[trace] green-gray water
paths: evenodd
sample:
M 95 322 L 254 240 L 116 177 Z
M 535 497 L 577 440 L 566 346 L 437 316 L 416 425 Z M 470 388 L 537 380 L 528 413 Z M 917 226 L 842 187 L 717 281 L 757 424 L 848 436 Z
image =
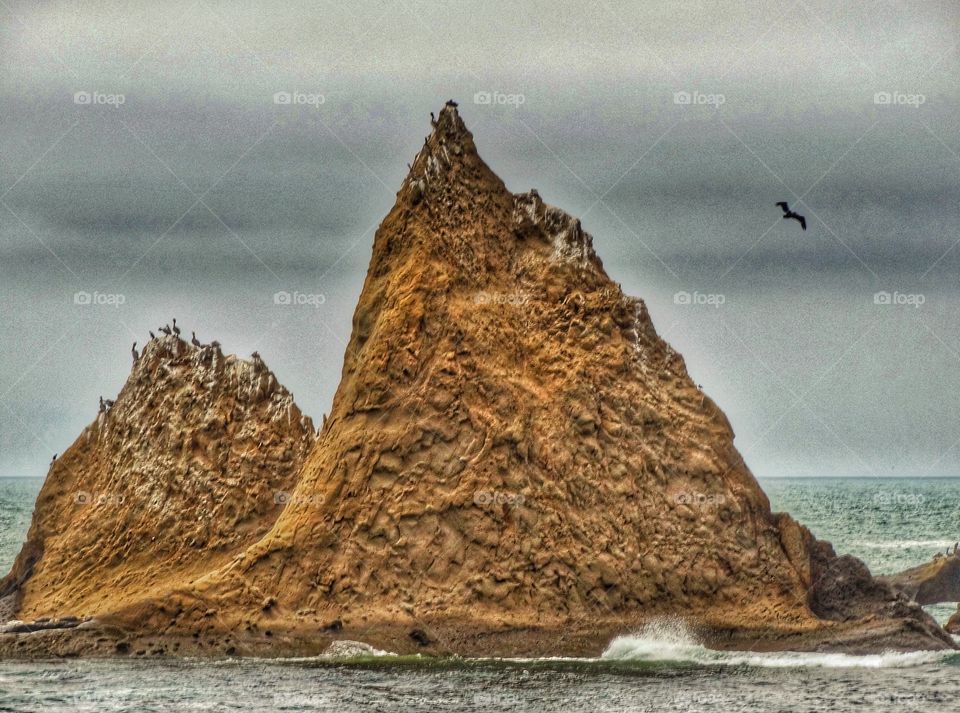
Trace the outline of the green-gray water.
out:
M 595 660 L 470 661 L 460 660 L 433 661 L 383 656 L 353 660 L 229 661 L 147 661 L 0 663 L 0 711 L 283 711 L 501 711 L 766 711 L 770 712 L 960 710 L 960 655 L 926 652 L 855 657 L 842 654 L 788 654 L 721 653 L 705 650 L 683 629 L 667 624 L 613 642 L 603 658 Z M 829 479 L 763 480 L 773 508 L 789 512 L 838 549 L 864 559 L 874 572 L 891 572 L 922 562 L 960 539 L 960 479 Z M 25 533 L 40 480 L 0 479 L 0 568 L 8 568 Z M 951 613 L 952 606 L 930 609 L 940 620 Z

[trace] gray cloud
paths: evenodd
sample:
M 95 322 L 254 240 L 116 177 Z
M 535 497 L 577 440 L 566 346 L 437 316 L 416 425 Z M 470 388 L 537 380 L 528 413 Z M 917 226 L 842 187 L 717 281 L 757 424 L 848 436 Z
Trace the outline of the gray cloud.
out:
M 549 201 L 582 216 L 612 277 L 648 301 L 659 329 L 685 354 L 691 372 L 729 413 L 750 464 L 760 475 L 956 474 L 960 452 L 951 448 L 960 423 L 943 395 L 959 390 L 960 338 L 956 325 L 960 175 L 957 12 L 952 3 L 719 3 L 701 7 L 646 3 L 442 3 L 412 2 L 350 5 L 340 3 L 190 2 L 114 4 L 7 3 L 0 72 L 0 193 L 10 210 L 0 207 L 0 474 L 41 474 L 52 451 L 62 451 L 94 414 L 97 395 L 115 393 L 126 375 L 129 343 L 172 316 L 241 354 L 258 349 L 315 419 L 329 408 L 375 228 L 429 128 L 427 114 L 455 96 L 487 162 L 518 192 L 535 185 Z M 319 311 L 277 311 L 270 298 L 278 288 L 323 293 L 328 299 Z M 84 310 L 71 302 L 77 290 L 123 293 L 127 302 L 118 309 Z M 882 308 L 872 302 L 877 290 L 925 294 L 922 309 Z M 672 298 L 680 290 L 725 294 L 720 311 L 683 307 Z M 773 202 L 786 199 L 808 214 L 810 231 L 779 221 Z M 323 94 L 319 107 L 275 105 L 278 90 Z M 524 95 L 521 107 L 473 104 L 481 90 Z M 124 94 L 122 106 L 74 104 L 76 91 Z M 675 104 L 676 92 L 723 95 L 721 106 Z M 925 96 L 922 106 L 875 104 L 876 92 Z

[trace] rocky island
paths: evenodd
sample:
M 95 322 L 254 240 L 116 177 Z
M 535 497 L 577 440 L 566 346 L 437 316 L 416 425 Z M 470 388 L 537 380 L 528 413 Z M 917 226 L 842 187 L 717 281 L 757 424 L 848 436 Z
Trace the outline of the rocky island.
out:
M 112 408 L 103 410 L 51 469 L 38 499 L 26 544 L 0 587 L 5 618 L 17 620 L 0 630 L 1 656 L 311 655 L 340 640 L 360 641 L 392 652 L 470 655 L 597 655 L 615 637 L 662 618 L 681 620 L 713 648 L 867 651 L 954 648 L 953 640 L 914 602 L 851 556 L 840 556 L 787 514 L 776 513 L 735 448 L 731 424 L 688 375 L 682 358 L 656 332 L 644 304 L 610 280 L 579 220 L 545 203 L 536 191 L 512 194 L 481 158 L 452 101 L 443 108 L 378 231 L 332 409 L 319 434 L 259 358 L 250 363 L 167 335 L 149 342 Z

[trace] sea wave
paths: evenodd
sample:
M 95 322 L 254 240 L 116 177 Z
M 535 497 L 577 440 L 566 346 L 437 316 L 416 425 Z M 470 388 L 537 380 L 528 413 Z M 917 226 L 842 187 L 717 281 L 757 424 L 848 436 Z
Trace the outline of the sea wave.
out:
M 600 657 L 601 661 L 632 662 L 661 662 L 684 663 L 706 666 L 743 666 L 777 668 L 903 668 L 940 662 L 958 655 L 953 651 L 886 652 L 878 654 L 860 655 L 841 653 L 722 651 L 709 649 L 701 644 L 683 623 L 674 621 L 660 621 L 647 626 L 637 634 L 620 636 L 614 639 Z

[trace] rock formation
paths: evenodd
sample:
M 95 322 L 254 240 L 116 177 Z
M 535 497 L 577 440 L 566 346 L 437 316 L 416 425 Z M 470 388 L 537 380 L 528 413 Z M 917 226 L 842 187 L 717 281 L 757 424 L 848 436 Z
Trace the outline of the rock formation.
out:
M 904 594 L 910 599 L 921 605 L 955 602 L 960 602 L 960 557 L 955 553 L 949 556 L 940 553 L 929 562 L 897 574 L 878 578 Z
M 207 651 L 280 654 L 318 652 L 337 639 L 360 640 L 386 650 L 473 654 L 596 654 L 614 637 L 659 617 L 683 618 L 714 646 L 864 650 L 952 646 L 932 619 L 881 583 L 853 558 L 839 556 L 786 515 L 772 514 L 766 497 L 734 447 L 731 427 L 718 407 L 689 378 L 682 357 L 657 335 L 643 301 L 627 296 L 609 279 L 580 221 L 545 203 L 535 190 L 514 196 L 480 158 L 454 104 L 448 102 L 398 193 L 396 204 L 378 229 L 330 417 L 306 458 L 285 506 L 265 534 L 266 517 L 255 517 L 246 537 L 219 541 L 224 513 L 210 511 L 203 522 L 215 531 L 188 532 L 203 548 L 118 599 L 128 556 L 139 554 L 125 534 L 139 519 L 126 512 L 108 527 L 90 524 L 87 548 L 97 544 L 103 563 L 123 571 L 100 576 L 89 563 L 46 565 L 49 547 L 20 557 L 36 563 L 18 613 L 51 616 L 95 614 L 95 620 L 47 639 L 44 650 L 62 653 L 96 651 L 95 636 L 125 637 L 122 651 L 158 651 L 171 641 Z M 133 488 L 153 492 L 171 477 L 166 470 L 143 471 L 133 454 L 124 463 Z M 49 540 L 49 492 L 41 496 L 31 542 Z M 281 487 L 298 463 L 298 450 L 291 445 L 287 468 L 257 492 Z M 153 460 L 185 448 L 175 442 L 156 444 Z M 200 424 L 209 416 L 203 404 L 180 412 Z M 136 434 L 144 416 L 125 411 L 124 425 Z M 97 588 L 109 593 L 110 607 L 89 605 Z M 146 561 L 164 549 L 137 538 Z M 76 489 L 97 471 L 75 467 Z M 307 428 L 291 427 L 290 440 L 305 444 Z M 228 452 L 260 451 L 249 439 Z M 60 509 L 57 521 L 69 522 L 78 512 Z M 8 587 L 26 571 L 22 564 L 6 580 Z M 260 495 L 243 500 L 249 513 Z M 71 455 L 52 475 L 76 462 Z M 158 360 L 151 346 L 142 359 Z
M 0 584 L 0 594 L 9 612 L 24 620 L 63 614 L 92 618 L 200 577 L 263 536 L 276 518 L 315 437 L 312 420 L 302 415 L 291 397 L 267 368 L 226 356 L 215 346 L 196 348 L 172 335 L 149 341 L 113 406 L 103 409 L 70 448 L 53 463 L 39 496 L 28 538 L 9 575 Z

